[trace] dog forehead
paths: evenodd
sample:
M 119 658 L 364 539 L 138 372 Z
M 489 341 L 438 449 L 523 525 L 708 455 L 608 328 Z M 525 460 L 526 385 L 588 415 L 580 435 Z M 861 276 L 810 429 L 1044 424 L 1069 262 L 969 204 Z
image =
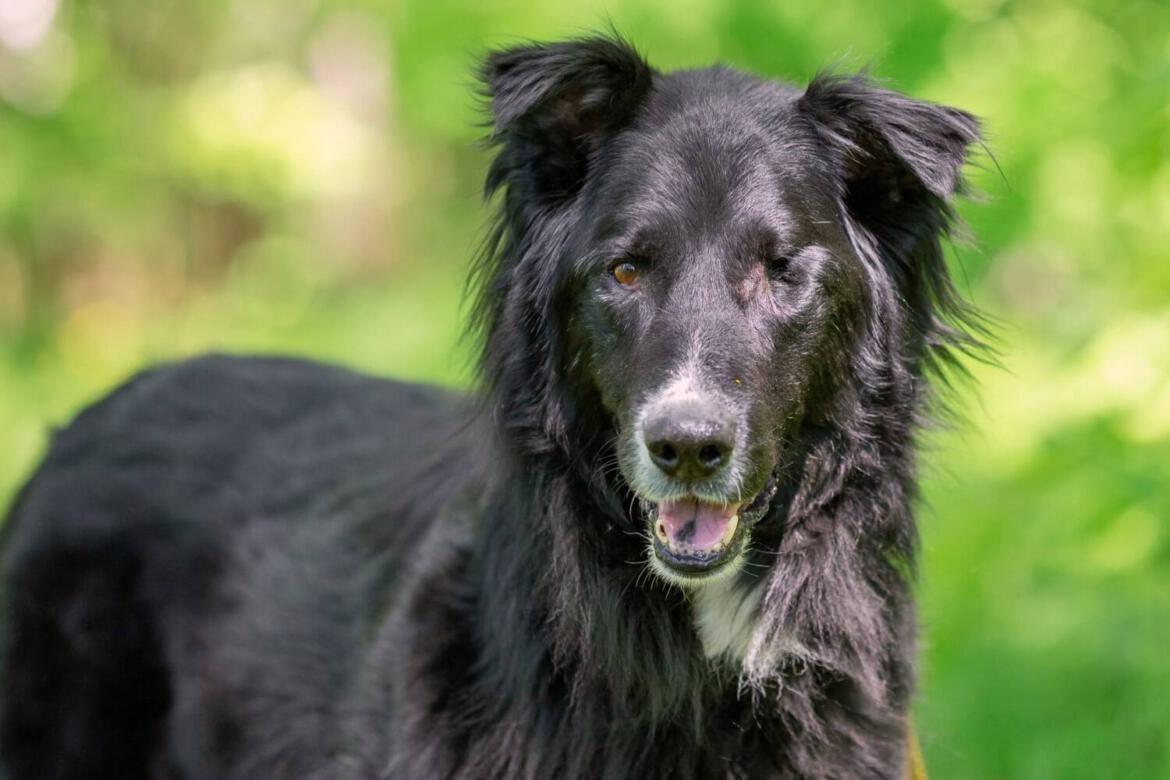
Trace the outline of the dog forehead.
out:
M 796 91 L 784 85 L 764 82 L 736 71 L 721 68 L 672 74 L 663 78 L 638 120 L 618 143 L 606 176 L 611 202 L 622 202 L 626 217 L 635 221 L 663 219 L 688 225 L 725 223 L 745 216 L 773 221 L 809 202 L 813 192 L 831 189 L 819 185 L 825 156 L 813 134 L 794 116 Z

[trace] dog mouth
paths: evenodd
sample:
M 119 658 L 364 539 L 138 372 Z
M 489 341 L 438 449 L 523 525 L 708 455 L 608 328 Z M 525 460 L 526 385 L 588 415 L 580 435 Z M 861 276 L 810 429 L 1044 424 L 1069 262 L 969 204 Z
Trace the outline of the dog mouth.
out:
M 751 529 L 767 512 L 777 491 L 777 478 L 773 474 L 763 489 L 748 502 L 714 502 L 703 498 L 688 496 L 654 502 L 642 499 L 640 503 L 650 531 L 652 562 L 657 570 L 669 579 L 687 584 L 695 584 L 734 572 L 749 542 Z

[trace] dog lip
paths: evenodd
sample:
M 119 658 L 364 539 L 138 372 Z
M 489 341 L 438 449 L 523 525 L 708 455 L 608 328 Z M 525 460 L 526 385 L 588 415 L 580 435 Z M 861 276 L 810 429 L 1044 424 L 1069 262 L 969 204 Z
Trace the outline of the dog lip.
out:
M 765 485 L 753 499 L 742 507 L 740 513 L 741 519 L 746 518 L 753 524 L 761 519 L 767 514 L 778 491 L 779 481 L 777 474 L 773 471 Z
M 696 547 L 689 545 L 672 545 L 670 533 L 659 523 L 659 507 L 668 500 L 657 502 L 644 498 L 638 499 L 649 528 L 654 556 L 676 576 L 682 579 L 692 578 L 701 580 L 737 557 L 747 545 L 751 528 L 767 514 L 778 491 L 778 477 L 774 472 L 763 487 L 747 504 L 729 503 L 721 506 L 733 508 L 733 519 L 729 517 L 719 541 L 707 547 Z M 717 503 L 691 496 L 685 496 L 672 501 L 711 505 Z
M 701 579 L 738 556 L 746 544 L 748 527 L 735 512 L 737 505 L 719 508 L 725 511 L 729 511 L 730 515 L 720 527 L 708 529 L 708 537 L 718 531 L 719 537 L 706 539 L 707 544 L 696 545 L 689 543 L 690 537 L 680 538 L 671 535 L 660 521 L 660 505 L 654 504 L 649 507 L 648 520 L 652 530 L 652 543 L 653 553 L 662 565 L 666 566 L 672 573 L 684 579 L 693 578 Z M 699 504 L 697 500 L 691 499 L 688 503 Z
M 736 540 L 730 545 L 721 545 L 708 551 L 700 552 L 678 551 L 662 543 L 658 538 L 654 539 L 654 551 L 660 562 L 667 566 L 672 572 L 684 576 L 709 574 L 737 556 L 741 545 L 735 544 Z
M 654 527 L 657 511 L 660 503 L 669 500 L 691 501 L 712 504 L 722 503 L 727 506 L 734 505 L 738 507 L 737 515 L 739 526 L 749 528 L 761 520 L 767 515 L 778 492 L 779 484 L 778 474 L 774 471 L 769 477 L 763 488 L 753 496 L 751 500 L 746 502 L 735 502 L 730 499 L 722 502 L 717 502 L 691 495 L 686 495 L 672 499 L 654 500 L 638 495 L 638 503 L 641 508 L 643 517 L 650 521 L 652 534 L 657 537 Z

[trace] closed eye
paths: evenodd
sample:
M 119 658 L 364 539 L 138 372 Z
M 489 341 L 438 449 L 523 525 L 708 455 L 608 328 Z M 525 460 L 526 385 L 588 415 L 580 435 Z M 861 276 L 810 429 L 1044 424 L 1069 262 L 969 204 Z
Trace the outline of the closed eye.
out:
M 765 263 L 767 273 L 770 280 L 789 283 L 796 281 L 795 275 L 793 271 L 793 263 L 792 256 L 787 254 L 781 254 L 769 257 Z

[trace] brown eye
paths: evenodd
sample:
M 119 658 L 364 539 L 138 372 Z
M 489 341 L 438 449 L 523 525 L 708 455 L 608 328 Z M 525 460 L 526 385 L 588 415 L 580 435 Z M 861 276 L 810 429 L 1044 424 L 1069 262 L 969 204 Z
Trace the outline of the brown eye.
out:
M 611 272 L 615 280 L 620 284 L 627 287 L 633 287 L 637 285 L 639 278 L 639 269 L 632 261 L 620 261 L 612 266 Z

